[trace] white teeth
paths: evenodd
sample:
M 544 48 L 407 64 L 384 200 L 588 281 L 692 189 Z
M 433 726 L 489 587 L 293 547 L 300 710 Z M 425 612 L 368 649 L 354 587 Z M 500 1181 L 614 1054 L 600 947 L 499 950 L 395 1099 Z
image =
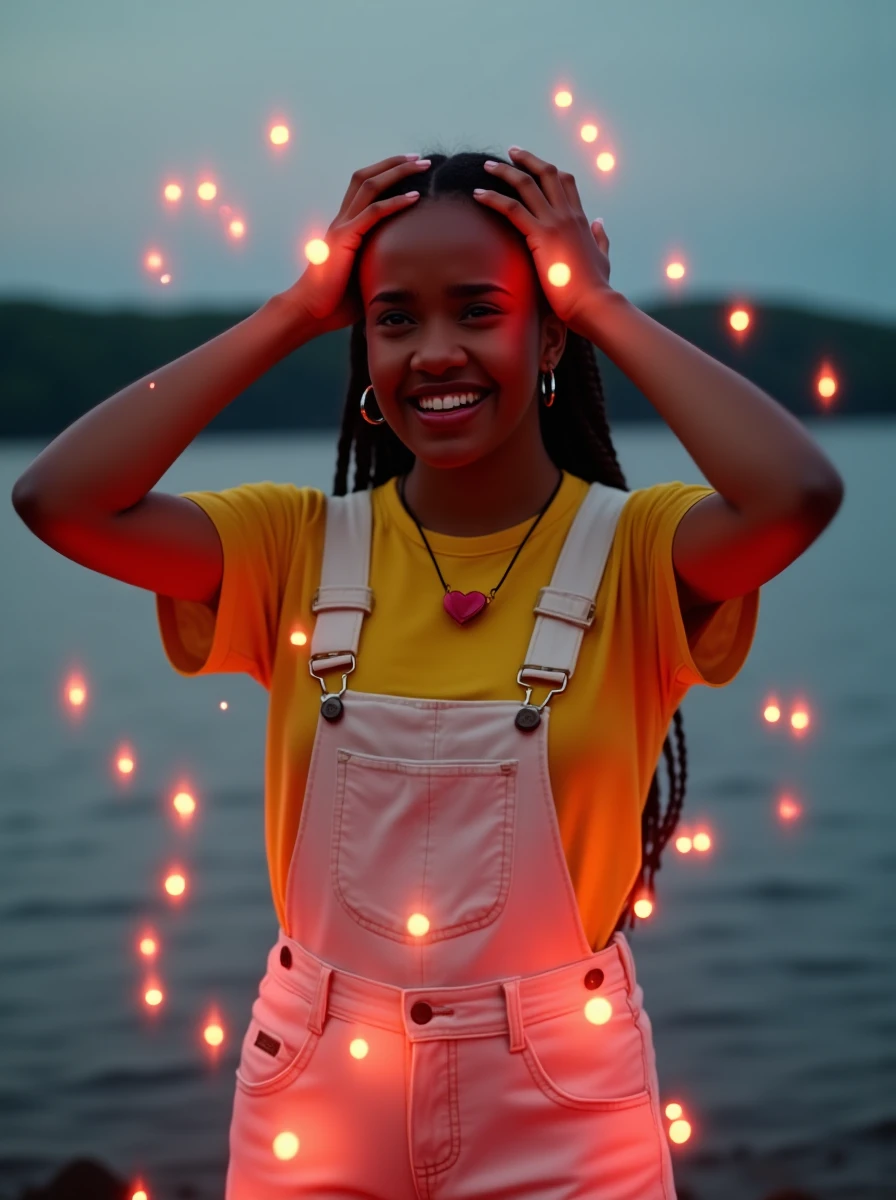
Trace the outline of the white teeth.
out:
M 468 393 L 456 395 L 446 395 L 442 397 L 425 397 L 418 399 L 419 407 L 425 411 L 441 411 L 475 403 L 481 399 L 485 393 L 478 394 Z

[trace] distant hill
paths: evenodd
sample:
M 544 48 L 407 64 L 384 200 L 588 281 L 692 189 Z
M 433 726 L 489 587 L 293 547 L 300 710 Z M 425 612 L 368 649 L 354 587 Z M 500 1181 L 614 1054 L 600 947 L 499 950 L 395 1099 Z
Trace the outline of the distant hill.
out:
M 0 302 L 0 438 L 53 438 L 78 417 L 120 389 L 214 337 L 255 311 L 256 306 L 241 310 L 162 315 L 129 309 L 107 311 L 8 300 Z M 831 365 L 840 387 L 826 416 L 832 420 L 863 414 L 896 412 L 896 325 L 751 300 L 752 326 L 741 344 L 727 326 L 730 299 L 642 307 L 651 317 L 752 381 L 799 417 L 825 413 L 814 389 L 817 373 L 823 361 Z M 339 427 L 348 383 L 349 328 L 308 342 L 250 387 L 207 426 L 209 431 L 324 430 Z M 661 419 L 649 402 L 601 351 L 595 351 L 612 423 Z

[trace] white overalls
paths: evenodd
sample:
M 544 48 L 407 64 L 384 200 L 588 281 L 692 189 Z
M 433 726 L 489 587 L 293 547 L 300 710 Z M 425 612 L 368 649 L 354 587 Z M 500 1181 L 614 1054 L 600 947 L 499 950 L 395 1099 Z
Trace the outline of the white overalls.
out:
M 675 1200 L 671 1158 L 662 1120 L 652 1034 L 628 941 L 620 930 L 600 952 L 590 950 L 562 847 L 548 771 L 548 699 L 564 691 L 586 632 L 626 492 L 594 483 L 575 516 L 550 583 L 539 592 L 534 630 L 518 680 L 507 681 L 507 694 L 545 682 L 553 689 L 540 707 L 522 701 L 447 701 L 351 691 L 345 679 L 354 668 L 363 618 L 374 602 L 368 585 L 372 518 L 368 490 L 327 498 L 326 538 L 309 667 L 318 678 L 338 667 L 342 691 L 324 691 L 285 899 L 290 933 L 279 929 L 242 1043 L 232 1114 L 225 1200 Z

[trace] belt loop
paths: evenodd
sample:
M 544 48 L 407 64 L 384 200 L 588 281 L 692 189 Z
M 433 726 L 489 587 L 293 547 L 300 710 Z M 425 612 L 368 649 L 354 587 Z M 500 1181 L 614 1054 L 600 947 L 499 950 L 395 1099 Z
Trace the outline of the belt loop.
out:
M 324 1023 L 327 1013 L 327 1008 L 329 989 L 333 968 L 327 965 L 321 964 L 320 970 L 308 1022 L 308 1028 L 317 1035 L 322 1035 Z
M 510 1048 L 511 1052 L 521 1052 L 524 1048 L 525 1042 L 519 990 L 520 982 L 520 977 L 501 982 L 505 993 L 508 1020 Z

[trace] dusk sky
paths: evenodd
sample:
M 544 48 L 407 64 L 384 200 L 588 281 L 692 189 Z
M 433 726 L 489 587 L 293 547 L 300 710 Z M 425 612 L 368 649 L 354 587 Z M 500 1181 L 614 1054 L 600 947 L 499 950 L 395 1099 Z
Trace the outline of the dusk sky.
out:
M 0 132 L 2 143 L 0 298 L 43 299 L 103 308 L 121 303 L 152 311 L 256 305 L 287 287 L 304 271 L 303 243 L 326 232 L 355 168 L 401 152 L 482 150 L 503 155 L 513 141 L 574 174 L 589 221 L 602 216 L 609 236 L 613 286 L 643 307 L 668 297 L 778 301 L 896 321 L 896 0 L 463 0 L 259 0 L 238 4 L 228 0 L 3 0 L 0 10 Z M 149 248 L 161 250 L 172 281 L 165 287 L 142 263 Z M 206 173 L 219 185 L 214 203 L 201 205 L 195 188 Z M 271 146 L 267 130 L 282 119 L 292 135 L 286 147 Z M 242 241 L 228 235 L 223 205 L 246 222 Z M 161 193 L 169 179 L 182 183 L 184 196 L 172 210 Z M 679 255 L 688 275 L 674 284 L 665 279 L 665 265 Z M 573 93 L 571 108 L 556 109 L 552 96 L 562 86 Z M 588 145 L 578 134 L 586 120 L 598 125 L 598 139 Z M 615 154 L 615 169 L 604 173 L 594 163 L 601 151 Z

